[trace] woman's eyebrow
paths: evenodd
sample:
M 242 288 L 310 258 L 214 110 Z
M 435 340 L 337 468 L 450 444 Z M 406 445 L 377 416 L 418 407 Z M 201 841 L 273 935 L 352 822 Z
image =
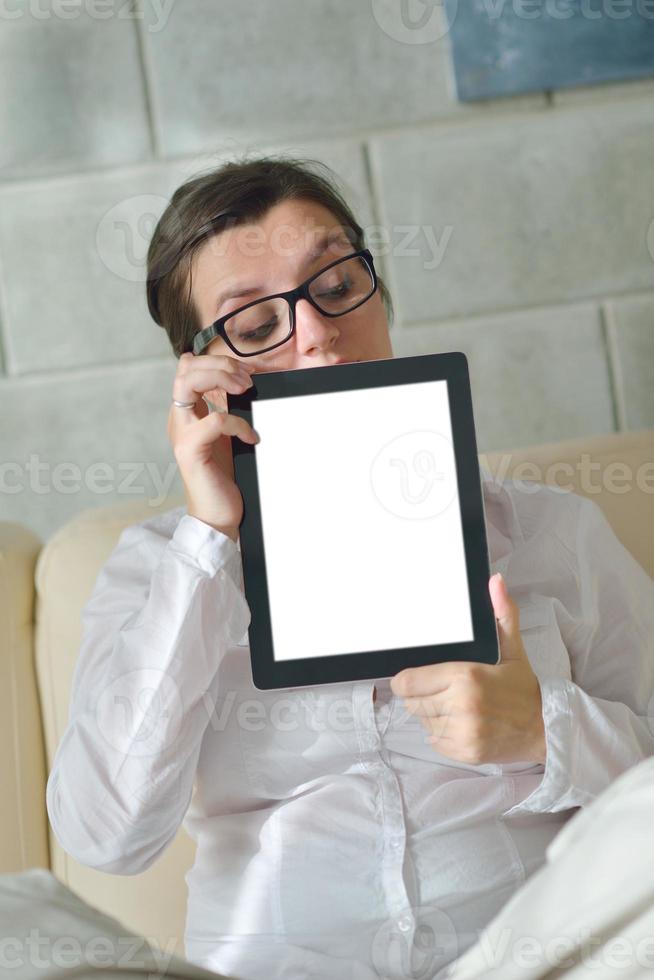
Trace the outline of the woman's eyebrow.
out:
M 342 230 L 321 235 L 314 245 L 305 255 L 303 265 L 308 265 L 320 257 L 334 244 L 353 247 Z M 263 286 L 242 285 L 235 284 L 226 288 L 218 295 L 214 309 L 217 315 L 224 304 L 231 299 L 248 297 L 263 291 Z

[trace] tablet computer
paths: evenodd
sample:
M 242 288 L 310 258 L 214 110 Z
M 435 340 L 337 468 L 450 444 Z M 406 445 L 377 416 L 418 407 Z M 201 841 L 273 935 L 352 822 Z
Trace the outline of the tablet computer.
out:
M 496 622 L 488 588 L 489 563 L 484 512 L 467 359 L 460 351 L 252 374 L 253 386 L 241 395 L 228 394 L 228 412 L 245 418 L 261 436 L 256 446 L 232 439 L 235 480 L 245 502 L 240 537 L 245 595 L 251 612 L 249 636 L 253 681 L 258 689 L 290 688 L 390 677 L 403 668 L 453 660 L 499 663 L 500 655 Z

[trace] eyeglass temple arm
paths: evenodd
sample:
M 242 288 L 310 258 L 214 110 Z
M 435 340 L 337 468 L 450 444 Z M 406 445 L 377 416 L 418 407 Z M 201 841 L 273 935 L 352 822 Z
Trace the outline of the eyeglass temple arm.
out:
M 193 342 L 193 353 L 197 355 L 200 351 L 206 347 L 214 338 L 219 336 L 219 330 L 214 323 L 206 328 L 202 329 L 199 333 L 195 335 Z

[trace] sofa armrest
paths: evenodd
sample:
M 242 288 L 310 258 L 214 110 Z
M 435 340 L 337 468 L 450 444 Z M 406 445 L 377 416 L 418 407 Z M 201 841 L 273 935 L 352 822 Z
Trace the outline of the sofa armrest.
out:
M 0 771 L 3 798 L 0 807 L 0 872 L 22 871 L 34 866 L 49 868 L 49 854 L 45 794 L 46 775 L 40 705 L 34 665 L 34 572 L 41 542 L 30 530 L 16 523 L 0 522 Z

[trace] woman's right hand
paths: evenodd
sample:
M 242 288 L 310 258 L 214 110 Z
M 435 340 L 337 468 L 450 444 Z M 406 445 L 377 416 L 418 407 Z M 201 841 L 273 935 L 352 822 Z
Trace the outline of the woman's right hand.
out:
M 244 419 L 227 413 L 227 391 L 233 394 L 243 393 L 251 385 L 250 366 L 228 355 L 194 355 L 186 352 L 180 357 L 174 381 L 172 397 L 179 401 L 195 401 L 194 408 L 181 408 L 172 404 L 169 412 L 167 431 L 184 486 L 188 514 L 197 518 L 236 539 L 243 514 L 242 496 L 235 482 L 231 446 L 232 435 L 253 444 L 259 440 L 255 431 Z M 222 411 L 210 411 L 202 395 Z

